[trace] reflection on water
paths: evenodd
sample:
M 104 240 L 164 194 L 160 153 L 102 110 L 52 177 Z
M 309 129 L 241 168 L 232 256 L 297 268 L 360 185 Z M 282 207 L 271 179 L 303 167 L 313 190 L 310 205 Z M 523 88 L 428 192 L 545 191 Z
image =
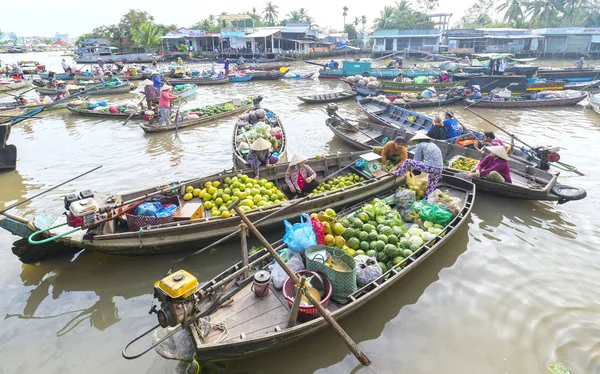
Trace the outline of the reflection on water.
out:
M 587 175 L 581 178 L 562 171 L 561 181 L 588 189 L 588 199 L 559 206 L 554 203 L 519 201 L 478 193 L 468 229 L 464 228 L 431 258 L 386 293 L 340 322 L 373 361 L 373 368 L 360 368 L 336 335 L 328 329 L 276 353 L 228 363 L 225 371 L 256 373 L 306 372 L 451 373 L 542 373 L 547 363 L 561 362 L 577 373 L 600 373 L 598 335 L 600 274 L 597 256 L 600 240 L 597 216 L 598 157 L 592 145 L 600 144 L 599 115 L 578 105 L 564 108 L 514 111 L 476 109 L 477 113 L 533 145 L 561 145 L 561 160 L 576 166 Z M 0 231 L 0 282 L 3 286 L 2 321 L 0 325 L 0 339 L 7 342 L 0 351 L 1 372 L 61 372 L 170 373 L 175 365 L 151 353 L 132 363 L 121 358 L 119 353 L 124 343 L 156 323 L 153 316 L 148 316 L 154 281 L 161 279 L 169 268 L 184 268 L 206 281 L 240 258 L 238 242 L 181 262 L 182 254 L 141 257 L 117 257 L 85 252 L 30 265 L 22 265 L 8 249 L 17 238 Z M 19 148 L 18 172 L 0 173 L 0 208 L 102 164 L 101 169 L 14 210 L 18 214 L 61 213 L 63 194 L 88 188 L 103 194 L 132 190 L 214 173 L 231 167 L 231 134 L 235 117 L 175 132 L 145 134 L 134 121 L 128 122 L 75 116 L 62 109 L 43 113 L 45 120 L 23 122 L 12 129 L 10 142 Z M 302 104 L 295 96 L 347 88 L 341 81 L 298 80 L 201 87 L 198 95 L 190 101 L 190 107 L 219 103 L 240 96 L 262 94 L 263 105 L 281 116 L 289 141 L 289 152 L 309 156 L 351 150 L 325 127 L 322 106 Z M 502 139 L 509 140 L 501 131 L 457 105 L 450 108 L 464 124 L 479 130 L 494 130 Z M 355 101 L 337 103 L 343 116 L 365 120 Z M 441 114 L 448 108 L 425 108 L 419 111 L 431 116 Z M 136 99 L 136 93 L 110 98 L 109 102 Z M 293 66 L 304 71 L 316 71 L 316 67 L 298 63 Z M 59 65 L 59 55 L 53 55 L 51 64 Z M 46 60 L 38 53 L 27 58 Z M 282 233 L 271 233 L 273 240 Z

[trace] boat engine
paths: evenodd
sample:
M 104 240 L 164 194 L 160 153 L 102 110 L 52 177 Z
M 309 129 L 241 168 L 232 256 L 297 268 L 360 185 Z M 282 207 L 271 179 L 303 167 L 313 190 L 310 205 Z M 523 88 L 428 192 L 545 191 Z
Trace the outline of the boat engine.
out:
M 167 276 L 154 284 L 154 296 L 160 303 L 160 310 L 154 304 L 149 313 L 156 313 L 158 321 L 161 327 L 165 328 L 169 326 L 174 327 L 180 324 L 187 323 L 193 319 L 195 312 L 195 308 L 201 296 L 197 293 L 199 286 L 198 280 L 192 275 L 184 270 L 180 270 Z
M 543 170 L 549 170 L 551 162 L 557 162 L 560 160 L 560 156 L 558 152 L 560 149 L 559 147 L 545 146 L 541 146 L 543 147 L 538 147 L 533 150 L 539 159 L 539 168 Z
M 80 194 L 69 194 L 64 197 L 65 214 L 67 218 L 67 224 L 71 227 L 91 226 L 95 221 L 96 214 L 98 213 L 99 209 L 98 203 L 94 200 L 94 195 L 91 190 L 80 191 Z
M 329 116 L 334 116 L 336 113 L 338 109 L 338 108 L 337 104 L 333 103 L 327 104 L 326 111 Z

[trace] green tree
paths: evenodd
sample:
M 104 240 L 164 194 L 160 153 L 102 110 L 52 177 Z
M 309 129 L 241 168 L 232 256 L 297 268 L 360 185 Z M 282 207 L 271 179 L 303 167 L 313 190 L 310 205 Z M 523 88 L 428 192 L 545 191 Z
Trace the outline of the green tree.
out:
M 351 40 L 356 40 L 358 37 L 358 33 L 356 29 L 353 24 L 346 24 L 344 27 L 344 33 L 347 33 L 348 35 L 348 39 Z
M 347 6 L 345 6 L 341 9 L 343 9 L 343 16 L 344 22 L 343 20 L 344 25 L 346 25 L 346 21 L 347 13 L 349 9 Z
M 308 24 L 310 29 L 319 29 L 319 25 L 316 24 L 314 18 L 310 16 L 306 16 L 304 20 L 304 22 Z
M 291 11 L 287 16 L 289 22 L 295 23 L 300 22 L 301 22 L 302 19 L 300 13 L 297 11 Z
M 140 47 L 149 49 L 153 51 L 155 47 L 160 46 L 160 41 L 159 36 L 161 36 L 159 28 L 151 22 L 146 22 L 141 24 L 138 28 L 131 31 L 131 37 L 134 42 Z
M 374 27 L 377 29 L 391 29 L 394 22 L 394 15 L 395 11 L 393 7 L 386 5 L 380 12 L 380 16 L 373 21 L 375 22 Z
M 262 26 L 262 19 L 260 15 L 261 14 L 258 14 L 255 7 L 253 7 L 251 12 L 246 12 L 247 15 L 250 16 L 252 22 L 252 26 L 254 27 L 258 27 Z
M 275 25 L 278 15 L 278 6 L 273 4 L 270 0 L 266 5 L 263 12 L 264 16 L 264 20 L 267 25 L 271 26 Z
M 367 23 L 367 19 L 365 15 L 361 16 L 362 31 L 363 30 L 364 32 Z
M 395 7 L 389 6 L 384 6 L 384 9 L 380 11 L 380 16 L 374 20 L 376 29 L 430 29 L 434 27 L 434 24 L 427 15 L 412 8 L 410 4 L 405 0 L 395 3 Z
M 504 22 L 511 23 L 517 25 L 521 24 L 524 19 L 523 5 L 521 0 L 507 0 L 495 9 L 500 12 L 504 11 L 504 19 L 503 17 Z
M 154 21 L 154 17 L 145 11 L 130 9 L 127 13 L 122 16 L 118 25 L 117 26 L 121 33 L 121 37 L 131 37 L 132 30 L 138 30 L 143 23 L 152 22 Z

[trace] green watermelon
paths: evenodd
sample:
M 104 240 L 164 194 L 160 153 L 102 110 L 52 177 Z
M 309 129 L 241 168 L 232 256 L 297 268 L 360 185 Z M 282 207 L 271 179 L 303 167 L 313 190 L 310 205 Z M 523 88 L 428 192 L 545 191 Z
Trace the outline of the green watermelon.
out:
M 377 253 L 377 261 L 386 263 L 389 259 L 385 254 L 383 251 Z
M 377 252 L 374 250 L 368 250 L 367 252 L 366 250 L 366 255 L 370 257 L 376 258 L 377 256 Z
M 378 240 L 383 242 L 384 244 L 388 244 L 389 240 L 387 236 L 386 235 L 380 234 L 377 238 Z
M 369 251 L 370 247 L 369 244 L 370 243 L 366 241 L 362 241 L 361 240 L 360 245 L 361 250 L 368 251 Z
M 402 237 L 399 242 L 399 246 L 402 248 L 408 248 L 410 247 L 410 243 L 408 238 Z
M 385 255 L 389 257 L 389 258 L 393 258 L 399 255 L 399 251 L 395 246 L 391 244 L 387 244 L 386 246 L 385 244 L 384 251 Z
M 374 231 L 375 229 L 375 227 L 374 226 L 369 224 L 365 224 L 364 226 L 363 224 L 362 230 L 368 232 Z
M 380 223 L 380 224 L 377 225 L 376 228 L 377 231 L 380 232 L 381 228 L 385 226 L 385 225 Z
M 402 262 L 403 260 L 404 262 L 404 257 L 400 256 L 398 256 L 393 259 L 394 266 L 395 265 L 396 265 Z
M 379 224 L 383 224 L 387 221 L 386 220 L 385 216 L 381 215 L 380 215 L 376 217 L 376 222 Z
M 388 269 L 388 270 L 392 268 L 394 265 L 392 260 L 388 261 L 386 265 Z
M 369 224 L 373 226 L 374 227 L 373 229 L 375 229 L 375 227 L 376 227 L 378 223 L 375 221 L 369 220 L 371 221 L 366 222 Z
M 378 262 L 378 264 L 382 271 L 382 273 L 384 273 L 388 271 L 387 266 L 384 262 Z
M 376 240 L 378 239 L 378 235 L 377 231 L 374 230 L 369 233 L 369 240 L 372 241 Z
M 351 237 L 346 243 L 348 246 L 349 247 L 353 249 L 357 249 L 360 248 L 360 241 L 359 239 L 355 237 Z
M 399 226 L 395 226 L 391 229 L 393 230 L 393 234 L 399 237 L 402 236 L 403 231 L 402 227 Z
M 388 236 L 388 241 L 390 244 L 397 245 L 399 240 L 397 236 L 393 234 L 389 235 Z
M 382 226 L 381 229 L 380 229 L 377 231 L 381 234 L 387 235 L 385 236 L 393 235 L 393 229 L 389 226 Z
M 361 212 L 357 214 L 357 217 L 364 223 L 368 221 L 369 219 L 368 215 L 366 213 L 362 212 Z
M 375 239 L 373 242 L 372 240 L 369 244 L 369 248 L 372 250 L 376 250 L 377 242 Z
M 348 240 L 353 237 L 355 237 L 355 230 L 352 228 L 346 228 L 342 234 L 342 237 L 347 240 Z M 345 227 L 347 226 L 345 225 L 344 225 Z
M 359 218 L 354 218 L 352 226 L 356 229 L 362 229 L 362 228 L 364 224 Z
M 355 252 L 355 256 L 360 255 L 365 255 L 365 251 L 364 251 L 361 249 L 357 249 Z
M 367 241 L 369 238 L 369 233 L 365 231 L 360 231 L 358 237 L 361 241 Z
M 341 221 L 341 222 L 344 227 L 349 227 L 351 225 L 350 221 L 346 218 Z
M 412 251 L 408 249 L 404 249 L 402 252 L 402 256 L 406 258 L 407 257 L 411 256 L 413 252 Z
M 382 252 L 384 250 L 385 246 L 386 243 L 380 240 L 377 240 L 375 246 L 375 250 L 379 251 L 377 252 Z

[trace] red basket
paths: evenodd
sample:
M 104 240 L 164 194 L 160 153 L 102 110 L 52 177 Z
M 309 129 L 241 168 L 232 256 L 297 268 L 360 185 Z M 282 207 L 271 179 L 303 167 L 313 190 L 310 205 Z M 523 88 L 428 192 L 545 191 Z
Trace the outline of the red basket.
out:
M 325 274 L 319 271 L 302 270 L 294 274 L 300 277 L 304 274 L 308 276 L 315 273 L 318 273 L 324 281 L 325 296 L 320 303 L 326 309 L 332 294 L 332 287 L 331 283 Z M 297 319 L 302 322 L 305 322 L 318 317 L 319 313 L 316 307 L 312 306 L 305 307 L 303 306 L 299 306 L 298 315 Z M 287 301 L 290 307 L 292 307 L 295 299 L 295 285 L 291 278 L 288 278 L 285 282 L 283 288 L 283 294 Z
M 139 231 L 140 228 L 168 223 L 174 221 L 174 215 L 180 207 L 180 201 L 178 196 L 167 196 L 169 197 L 164 197 L 158 200 L 162 205 L 170 204 L 174 204 L 178 206 L 178 207 L 174 214 L 168 217 L 160 217 L 138 216 L 133 215 L 135 208 L 132 208 L 129 212 L 125 214 L 127 222 L 127 226 L 129 231 Z

